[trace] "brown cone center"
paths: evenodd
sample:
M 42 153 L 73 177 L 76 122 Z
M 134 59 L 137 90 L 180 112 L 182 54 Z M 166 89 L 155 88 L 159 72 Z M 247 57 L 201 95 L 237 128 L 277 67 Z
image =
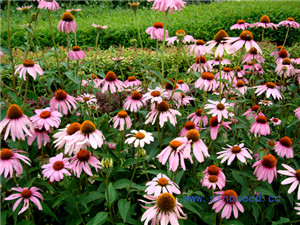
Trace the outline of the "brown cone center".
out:
M 134 91 L 131 96 L 132 99 L 136 100 L 140 100 L 142 98 L 142 94 L 138 91 Z
M 245 22 L 245 20 L 238 20 L 238 22 L 236 23 L 240 24 L 244 24 Z
M 161 112 L 164 112 L 169 110 L 169 104 L 164 100 L 162 100 L 162 102 L 157 104 L 157 110 Z
M 135 81 L 137 79 L 133 76 L 129 76 L 128 79 L 128 81 Z
M 90 158 L 90 154 L 87 150 L 84 149 L 80 150 L 77 154 L 77 159 L 80 161 L 88 161 Z
M 7 160 L 12 158 L 13 154 L 13 153 L 10 149 L 6 148 L 3 148 L 0 152 L 0 156 L 1 160 Z
M 126 111 L 122 110 L 123 111 L 118 112 L 118 117 L 122 118 L 126 118 L 128 115 Z
M 58 171 L 64 168 L 64 163 L 61 161 L 56 161 L 53 165 L 53 169 L 57 171 Z
M 169 193 L 163 193 L 159 195 L 156 201 L 157 207 L 160 211 L 164 212 L 168 212 L 173 211 L 176 205 L 176 200 L 174 196 Z
M 267 155 L 263 157 L 262 160 L 262 165 L 266 167 L 267 168 L 272 168 L 276 166 L 277 162 L 276 158 L 272 155 Z
M 210 175 L 212 176 L 208 176 L 210 177 L 208 178 L 211 183 L 216 183 L 218 181 L 218 177 L 215 175 Z
M 188 140 L 193 140 L 191 141 L 196 142 L 200 139 L 200 135 L 198 131 L 194 129 L 192 129 L 188 131 L 186 135 L 186 136 Z
M 117 79 L 116 74 L 112 71 L 110 71 L 106 73 L 105 78 L 106 81 L 115 81 Z
M 256 122 L 264 124 L 267 123 L 267 118 L 264 116 L 257 116 L 256 121 Z
M 64 21 L 66 21 L 70 22 L 74 20 L 74 19 L 73 15 L 69 12 L 64 12 L 61 19 Z
M 209 123 L 211 127 L 216 127 L 219 123 L 218 122 L 218 118 L 216 115 L 215 117 L 211 117 L 209 121 Z
M 292 141 L 289 137 L 285 136 L 286 137 L 282 137 L 280 140 L 280 142 L 283 146 L 287 147 L 291 147 L 292 145 Z
M 199 39 L 196 41 L 196 45 L 204 45 L 206 43 L 201 39 Z
M 28 59 L 23 61 L 23 66 L 28 67 L 33 67 L 34 65 L 34 61 L 30 60 L 32 59 Z
M 247 30 L 243 31 L 240 35 L 240 37 L 242 40 L 249 41 L 253 39 L 253 35 L 250 31 Z
M 224 40 L 225 37 L 229 37 L 229 36 L 225 30 L 221 29 L 222 30 L 218 31 L 214 37 L 214 40 L 219 43 Z
M 45 119 L 50 117 L 51 113 L 50 111 L 43 111 L 40 115 L 41 118 Z
M 268 88 L 273 89 L 276 87 L 275 83 L 271 82 L 267 82 L 266 85 Z
M 17 119 L 23 116 L 23 113 L 21 109 L 18 105 L 14 104 L 13 104 L 11 105 L 10 105 L 7 111 L 7 117 L 10 119 Z
M 67 131 L 66 131 L 68 135 L 71 135 L 75 133 L 79 130 L 80 130 L 81 126 L 81 124 L 77 122 L 74 122 L 68 126 Z
M 233 190 L 227 190 L 222 194 L 223 198 L 223 199 L 226 203 L 233 204 L 236 202 L 237 198 L 237 193 Z
M 66 99 L 67 95 L 67 93 L 66 92 L 62 90 L 57 90 L 59 91 L 56 91 L 55 95 L 55 99 L 58 100 L 62 100 Z
M 32 192 L 30 190 L 26 189 L 22 191 L 21 194 L 23 198 L 30 198 L 32 196 Z
M 89 134 L 93 133 L 96 129 L 96 126 L 91 121 L 87 120 L 83 122 L 80 128 L 81 132 L 86 135 Z
M 82 49 L 78 46 L 73 46 L 72 49 L 74 51 L 78 51 Z
M 180 145 L 181 147 L 181 142 L 176 140 L 174 140 L 170 142 L 169 145 L 173 150 L 176 150 Z
M 236 154 L 241 152 L 241 148 L 238 146 L 233 146 L 231 150 L 232 152 L 232 153 Z
M 164 28 L 164 27 L 163 23 L 159 22 L 155 22 L 153 25 L 153 27 L 158 28 Z
M 158 183 L 160 186 L 167 186 L 168 184 L 168 180 L 165 178 L 159 178 Z
M 217 109 L 222 111 L 223 110 L 225 109 L 225 105 L 221 103 L 217 104 Z
M 241 80 L 237 82 L 236 85 L 238 87 L 244 87 L 245 85 L 245 83 Z
M 265 23 L 270 23 L 270 18 L 266 15 L 265 15 L 260 18 L 260 22 Z
M 203 73 L 202 73 L 201 77 L 203 78 L 201 79 L 212 80 L 214 79 L 214 74 L 213 74 L 209 72 L 205 72 Z
M 218 175 L 219 171 L 219 167 L 215 165 L 211 165 L 210 167 L 209 165 L 208 171 L 210 175 Z

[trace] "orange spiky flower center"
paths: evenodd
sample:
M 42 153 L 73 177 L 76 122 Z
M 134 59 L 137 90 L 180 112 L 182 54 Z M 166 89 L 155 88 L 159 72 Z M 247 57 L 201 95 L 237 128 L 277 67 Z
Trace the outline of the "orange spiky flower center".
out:
M 43 111 L 40 115 L 41 118 L 45 119 L 50 117 L 51 116 L 51 112 L 49 111 Z
M 224 30 L 222 29 L 216 33 L 214 37 L 214 40 L 219 43 L 224 40 L 225 40 L 225 37 L 229 37 L 228 33 Z
M 11 158 L 12 158 L 13 154 L 13 153 L 10 149 L 6 148 L 3 148 L 0 152 L 0 156 L 1 160 L 7 160 Z
M 164 112 L 169 110 L 169 104 L 164 100 L 162 100 L 162 102 L 157 104 L 157 110 L 161 112 Z
M 153 25 L 153 27 L 158 28 L 164 28 L 164 27 L 163 23 L 159 22 L 155 22 Z
M 184 84 L 184 81 L 180 79 L 180 80 L 177 81 L 177 84 Z
M 145 138 L 145 134 L 141 132 L 139 132 L 135 134 L 135 136 L 137 139 L 141 139 Z
M 217 109 L 222 111 L 223 110 L 225 109 L 225 105 L 221 103 L 217 104 Z
M 264 124 L 267 123 L 267 118 L 264 116 L 257 116 L 256 121 L 256 122 Z
M 187 121 L 184 126 L 187 130 L 195 129 L 195 127 L 196 127 L 194 122 L 192 121 Z
M 239 87 L 244 87 L 245 85 L 244 81 L 240 80 L 238 82 L 237 80 L 236 86 Z
M 285 136 L 286 137 L 282 137 L 280 140 L 280 142 L 283 146 L 287 147 L 291 147 L 292 145 L 292 141 L 289 137 Z
M 61 18 L 63 21 L 67 21 L 70 22 L 74 20 L 74 19 L 73 15 L 69 12 L 64 12 Z
M 201 39 L 199 39 L 196 41 L 196 45 L 204 45 L 206 43 Z
M 218 181 L 218 177 L 215 175 L 210 175 L 212 176 L 208 176 L 210 177 L 208 178 L 211 183 L 216 183 Z
M 165 178 L 159 178 L 158 183 L 160 186 L 167 186 L 168 184 L 168 180 Z
M 215 127 L 219 124 L 217 116 L 213 117 L 211 117 L 209 121 L 210 126 Z
M 290 65 L 291 64 L 291 60 L 288 58 L 284 58 L 282 62 L 283 65 Z
M 118 115 L 118 117 L 122 118 L 126 118 L 128 115 L 126 111 L 122 110 L 123 111 L 119 111 L 117 115 Z
M 232 153 L 236 154 L 241 152 L 241 148 L 238 146 L 233 146 L 231 150 L 232 152 Z
M 128 81 L 135 81 L 137 79 L 133 76 L 129 76 L 128 79 Z
M 24 189 L 21 193 L 22 197 L 25 198 L 30 198 L 32 196 L 32 192 L 30 190 L 26 189 Z
M 209 80 L 213 80 L 214 78 L 214 74 L 210 72 L 204 72 L 203 74 L 202 72 L 202 76 L 201 74 L 202 79 Z
M 274 89 L 276 87 L 275 83 L 271 82 L 267 82 L 266 85 L 268 88 Z
M 111 82 L 116 80 L 117 79 L 116 74 L 112 71 L 110 71 L 106 73 L 105 78 L 106 81 L 111 81 Z
M 81 124 L 77 122 L 74 122 L 72 123 L 68 126 L 67 131 L 66 131 L 68 135 L 71 135 L 75 133 L 80 130 L 81 126 Z
M 175 89 L 176 87 L 177 89 L 176 81 L 175 83 L 174 79 L 170 78 L 172 79 L 168 79 L 173 83 L 171 85 L 169 82 L 165 82 L 165 89 L 169 90 L 173 90 L 174 85 L 176 85 Z
M 7 114 L 6 114 L 9 119 L 17 119 L 23 116 L 23 112 L 19 106 L 15 104 L 11 104 L 13 105 L 10 105 L 7 111 Z
M 176 205 L 176 200 L 174 196 L 169 193 L 163 193 L 159 195 L 156 201 L 157 208 L 161 211 L 165 213 L 172 211 L 173 211 Z
M 200 108 L 195 111 L 195 112 L 197 116 L 202 116 L 202 114 L 203 110 Z M 205 114 L 204 112 L 203 114 Z
M 90 154 L 87 150 L 84 149 L 80 150 L 77 154 L 77 159 L 80 161 L 88 161 L 90 158 Z
M 251 47 L 249 51 L 249 53 L 253 54 L 257 54 L 257 49 L 255 47 Z
M 80 128 L 81 132 L 86 135 L 93 133 L 96 129 L 96 128 L 95 124 L 88 120 L 87 120 L 83 122 Z
M 64 163 L 61 161 L 56 161 L 53 165 L 53 169 L 57 171 L 58 171 L 64 168 Z
M 265 23 L 270 23 L 270 19 L 269 16 L 265 15 L 260 18 L 260 22 Z
M 65 91 L 61 90 L 57 90 L 55 94 L 55 99 L 60 101 L 66 99 L 67 95 L 67 93 Z
M 288 57 L 288 53 L 285 49 L 281 49 L 278 54 L 280 58 L 284 58 L 283 59 Z
M 244 31 L 240 34 L 240 38 L 243 40 L 249 41 L 253 39 L 253 35 L 250 31 L 246 30 Z
M 142 94 L 138 91 L 133 91 L 132 95 L 131 96 L 132 99 L 136 100 L 140 100 L 142 98 Z
M 252 106 L 251 110 L 257 112 L 259 109 L 260 111 L 260 106 L 259 105 L 256 105 Z
M 193 140 L 191 141 L 196 142 L 200 139 L 200 135 L 198 131 L 194 129 L 192 129 L 188 131 L 186 135 L 186 136 L 188 140 Z
M 240 24 L 244 24 L 245 22 L 245 20 L 238 20 L 238 22 L 236 23 Z
M 237 198 L 237 193 L 233 190 L 227 190 L 221 195 L 223 196 L 223 200 L 228 204 L 234 204 L 236 202 Z
M 157 97 L 161 95 L 161 92 L 157 91 L 152 91 L 150 94 L 152 95 L 150 96 Z
M 262 160 L 262 165 L 266 167 L 267 168 L 272 168 L 276 166 L 277 162 L 276 158 L 272 155 L 267 155 L 263 157 Z
M 78 46 L 73 46 L 72 49 L 74 51 L 78 51 L 82 49 Z
M 34 61 L 30 60 L 32 59 L 28 59 L 23 61 L 23 66 L 26 67 L 33 67 L 34 65 Z
M 174 140 L 170 142 L 169 145 L 173 150 L 175 150 L 180 146 L 181 146 L 182 143 L 180 141 Z
M 208 62 L 207 61 L 206 57 L 205 57 L 201 55 L 200 57 L 196 57 L 196 58 L 195 62 L 199 64 L 199 62 L 204 63 Z
M 212 165 L 208 167 L 208 171 L 210 175 L 218 175 L 219 171 L 220 170 L 218 166 L 214 165 Z
M 289 17 L 285 20 L 291 21 L 295 21 L 295 19 L 291 17 Z
M 186 33 L 185 31 L 180 29 L 181 30 L 176 31 L 175 35 L 178 37 L 183 37 L 187 34 Z

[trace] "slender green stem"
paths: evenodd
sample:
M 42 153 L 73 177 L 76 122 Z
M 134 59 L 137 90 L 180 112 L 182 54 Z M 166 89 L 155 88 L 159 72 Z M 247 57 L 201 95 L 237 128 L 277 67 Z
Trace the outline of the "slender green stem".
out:
M 51 12 L 52 11 L 48 10 L 48 15 L 50 30 L 52 38 L 52 40 L 54 48 L 56 58 L 58 73 L 60 81 L 61 86 L 63 86 L 62 78 L 60 70 L 59 60 L 58 55 L 56 44 L 53 33 L 53 30 L 51 22 Z
M 34 218 L 31 207 L 30 205 L 28 208 L 31 219 L 34 225 L 36 224 Z
M 262 33 L 262 37 L 261 41 L 263 41 L 264 37 L 264 29 L 263 27 Z
M 96 74 L 96 64 L 97 60 L 98 48 L 98 42 L 100 33 L 101 32 L 97 31 L 96 42 L 95 49 L 94 64 L 94 74 Z
M 40 9 L 38 9 L 36 14 L 34 26 L 33 30 L 33 34 L 32 35 L 28 46 L 26 50 L 25 57 L 24 59 L 26 60 L 29 52 L 29 50 L 35 36 L 36 29 L 37 25 L 37 21 Z
M 10 55 L 10 59 L 12 66 L 13 72 L 13 89 L 15 93 L 16 94 L 17 94 L 16 87 L 16 75 L 14 73 L 15 73 L 14 62 L 13 54 L 11 45 L 10 34 L 10 8 L 11 0 L 8 0 L 7 11 L 7 41 Z
M 74 35 L 75 42 L 75 46 L 77 46 L 77 32 L 75 32 Z
M 178 45 L 177 48 L 177 66 L 176 70 L 175 83 L 177 81 L 179 70 L 179 64 L 180 52 L 182 45 L 182 41 L 180 40 Z M 174 84 L 174 90 L 175 88 L 176 84 L 175 86 Z
M 221 77 L 221 56 L 218 55 L 219 59 L 219 80 L 220 78 L 219 85 L 219 99 L 221 100 L 222 99 L 222 95 L 221 84 L 222 86 Z
M 144 52 L 143 49 L 143 45 L 140 32 L 139 23 L 137 16 L 136 10 L 134 10 L 135 17 L 137 29 L 140 43 L 142 50 L 142 52 Z
M 162 45 L 161 60 L 162 70 L 161 75 L 162 77 L 162 81 L 161 81 L 163 85 L 164 73 L 164 56 L 165 48 L 166 32 L 166 27 L 168 12 L 167 10 L 165 14 L 164 27 L 163 41 Z
M 27 95 L 29 82 L 29 76 L 30 75 L 26 74 L 26 82 L 25 91 L 23 103 L 23 113 L 25 110 L 25 108 Z
M 139 160 L 139 154 L 137 154 L 136 164 L 135 165 L 133 173 L 131 177 L 131 178 L 128 189 L 127 194 L 125 199 L 127 200 L 129 196 L 132 183 L 133 179 L 137 169 Z M 140 147 L 139 145 L 137 153 L 138 151 L 139 153 Z
M 287 31 L 284 42 L 281 49 L 285 46 L 288 35 L 290 27 L 291 26 L 288 26 Z
M 44 153 L 44 147 L 42 144 L 41 149 L 41 165 L 43 165 Z
M 204 109 L 206 101 L 207 91 L 205 91 L 204 94 L 203 100 L 203 104 L 201 116 L 199 128 L 199 132 L 200 132 L 202 125 L 204 113 Z
M 108 100 L 108 112 L 107 110 L 108 117 L 108 121 L 110 119 L 110 115 L 111 103 L 111 92 L 109 88 L 108 93 L 109 93 Z
M 67 53 L 68 55 L 70 44 L 70 35 L 68 32 L 67 37 Z M 69 70 L 69 57 L 67 57 L 67 70 Z
M 142 159 L 143 165 L 148 182 L 149 181 L 150 181 L 149 175 L 148 175 L 145 162 L 145 159 Z

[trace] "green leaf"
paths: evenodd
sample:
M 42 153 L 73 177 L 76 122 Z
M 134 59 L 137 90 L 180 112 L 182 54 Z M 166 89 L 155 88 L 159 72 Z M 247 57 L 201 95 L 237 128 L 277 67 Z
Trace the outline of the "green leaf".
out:
M 74 77 L 72 71 L 66 71 L 65 73 L 67 77 L 77 85 L 79 84 L 79 79 L 76 77 Z
M 244 225 L 241 221 L 235 220 L 225 220 L 224 223 L 221 224 L 225 225 Z
M 288 218 L 280 217 L 280 220 L 275 222 L 274 220 L 272 223 L 272 225 L 279 225 L 290 222 L 290 219 Z
M 28 92 L 27 97 L 31 99 L 34 99 L 38 105 L 38 97 L 36 93 L 30 90 L 28 90 Z
M 20 106 L 22 106 L 22 101 L 19 97 L 18 98 L 14 92 L 8 92 L 8 95 L 13 99 L 14 103 Z
M 85 196 L 87 203 L 89 203 L 96 200 L 103 198 L 104 198 L 104 195 L 102 193 L 95 191 L 94 192 L 90 192 L 88 196 L 86 198 Z
M 53 219 L 54 217 L 57 222 L 58 220 L 58 219 L 54 212 L 43 202 L 41 202 L 42 208 L 43 208 L 43 212 L 53 217 Z
M 262 194 L 275 197 L 276 196 L 274 192 L 264 187 L 259 186 L 259 187 L 256 188 L 255 191 L 261 194 Z
M 9 211 L 7 210 L 2 211 L 1 209 L 1 224 L 4 225 L 6 224 L 6 218 Z
M 86 225 L 100 225 L 105 223 L 107 219 L 108 215 L 106 212 L 99 212 L 94 218 L 89 221 Z
M 130 207 L 130 203 L 124 199 L 120 199 L 118 202 L 118 208 L 121 216 L 123 220 L 123 224 L 124 223 L 126 222 L 126 218 Z
M 135 164 L 136 163 L 136 159 L 132 158 L 127 159 L 123 164 L 123 167 L 129 166 Z
M 109 197 L 110 204 L 111 204 L 115 201 L 117 197 L 117 193 L 115 189 L 116 188 L 114 188 L 112 183 L 109 183 L 108 188 L 108 195 L 107 194 L 107 190 L 105 193 L 105 197 L 108 202 L 108 200 L 107 196 L 110 196 Z

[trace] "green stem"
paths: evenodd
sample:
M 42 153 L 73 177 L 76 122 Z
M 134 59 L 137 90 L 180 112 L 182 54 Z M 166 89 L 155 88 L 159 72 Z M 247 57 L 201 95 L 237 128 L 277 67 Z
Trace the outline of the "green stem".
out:
M 177 66 L 176 70 L 175 83 L 177 81 L 177 77 L 179 72 L 179 62 L 180 52 L 182 44 L 182 41 L 180 40 L 178 45 L 177 48 Z M 174 84 L 174 90 L 175 88 L 176 84 L 175 86 Z
M 263 41 L 264 37 L 264 29 L 263 27 L 262 33 L 262 37 L 261 41 Z
M 163 85 L 164 75 L 164 56 L 165 48 L 166 32 L 166 27 L 165 29 L 167 21 L 168 12 L 167 10 L 165 14 L 164 27 L 163 41 L 162 46 L 161 58 L 162 70 L 162 74 L 161 72 L 162 77 L 162 81 L 161 81 Z
M 125 200 L 127 200 L 129 196 L 132 183 L 133 179 L 137 169 L 139 160 L 139 154 L 137 154 L 136 164 L 135 165 L 133 173 L 131 177 L 131 178 L 128 189 L 127 194 Z M 139 153 L 140 147 L 139 145 L 137 153 L 138 151 Z
M 108 121 L 110 119 L 110 115 L 111 101 L 111 92 L 109 88 L 108 90 L 109 94 L 108 99 L 108 112 L 107 110 L 108 117 Z
M 139 22 L 137 18 L 137 15 L 136 10 L 134 11 L 136 23 L 139 39 L 142 50 L 143 53 L 143 47 L 140 31 L 139 26 Z
M 25 108 L 27 95 L 28 89 L 29 80 L 29 76 L 30 75 L 26 74 L 26 82 L 25 91 L 23 103 L 23 114 L 25 110 Z
M 201 116 L 199 128 L 199 134 L 202 126 L 202 125 L 204 113 L 204 109 L 206 101 L 207 91 L 205 91 L 204 94 L 203 100 L 203 104 Z
M 281 49 L 280 50 L 285 46 L 288 35 L 290 26 L 288 26 L 287 31 L 284 42 Z
M 221 100 L 222 99 L 222 95 L 221 84 L 222 84 L 221 79 L 221 56 L 218 55 L 219 59 L 219 80 L 220 78 L 219 85 L 219 99 Z
M 31 216 L 31 219 L 34 225 L 36 224 L 34 218 L 31 207 L 30 205 L 28 208 L 30 216 Z
M 57 66 L 59 78 L 60 80 L 61 86 L 63 86 L 62 77 L 60 71 L 58 54 L 56 45 L 53 33 L 53 30 L 51 22 L 51 12 L 52 11 L 48 10 L 48 15 L 50 30 L 52 38 L 52 40 L 54 48 L 56 59 Z
M 146 167 L 145 161 L 143 158 L 142 163 L 143 161 L 143 165 L 148 182 L 149 180 L 150 182 L 150 179 L 148 175 Z
M 75 42 L 75 46 L 77 46 L 77 32 L 75 32 L 74 35 Z
M 98 43 L 100 32 L 97 31 L 96 43 L 95 48 L 94 64 L 94 73 L 96 76 L 96 64 L 97 60 L 98 48 Z
M 67 53 L 68 55 L 70 44 L 70 34 L 67 34 Z M 67 70 L 69 70 L 69 57 L 67 57 Z
M 7 41 L 10 55 L 10 59 L 12 66 L 13 72 L 13 89 L 15 93 L 16 94 L 17 94 L 16 87 L 16 75 L 14 73 L 15 73 L 14 60 L 12 50 L 10 38 L 10 8 L 11 0 L 8 0 L 7 11 Z
M 31 37 L 30 42 L 26 50 L 25 59 L 26 61 L 29 51 L 29 50 L 35 36 L 36 29 L 37 25 L 37 21 L 40 9 L 38 9 L 36 14 L 34 26 L 33 33 Z

